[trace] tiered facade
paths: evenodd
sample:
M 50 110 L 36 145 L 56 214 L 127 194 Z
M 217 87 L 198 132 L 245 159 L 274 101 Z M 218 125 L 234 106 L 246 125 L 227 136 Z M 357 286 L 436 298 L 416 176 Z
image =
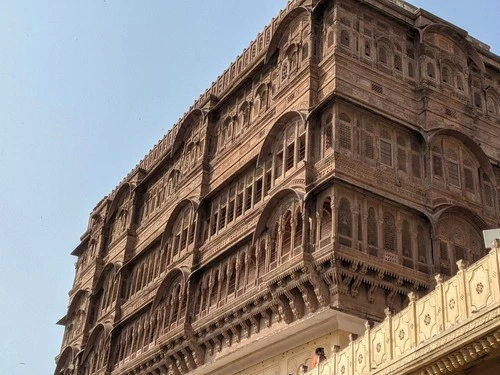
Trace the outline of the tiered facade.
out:
M 446 279 L 461 271 L 459 259 L 472 264 L 487 254 L 480 231 L 500 226 L 500 58 L 466 32 L 424 11 L 398 0 L 293 0 L 198 100 L 112 193 L 97 204 L 90 217 L 89 226 L 73 254 L 79 258 L 67 313 L 60 323 L 66 327 L 55 375 L 114 374 L 225 374 L 286 375 L 304 372 L 316 347 L 324 347 L 329 359 L 336 347 L 346 348 L 355 335 L 365 333 L 365 321 L 381 322 L 389 311 L 397 313 L 435 288 L 435 273 Z

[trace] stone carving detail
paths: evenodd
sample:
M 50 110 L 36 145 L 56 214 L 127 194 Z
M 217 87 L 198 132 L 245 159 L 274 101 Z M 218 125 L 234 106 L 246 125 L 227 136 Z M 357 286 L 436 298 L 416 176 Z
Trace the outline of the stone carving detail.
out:
M 184 374 L 238 351 L 239 347 L 293 324 L 300 325 L 324 311 L 381 319 L 387 306 L 386 319 L 320 365 L 317 373 L 363 374 L 377 368 L 377 373 L 397 373 L 398 368 L 464 334 L 484 325 L 491 334 L 474 338 L 464 351 L 439 360 L 440 370 L 487 353 L 497 342 L 498 301 L 497 252 L 485 261 L 479 230 L 498 221 L 498 167 L 490 165 L 495 156 L 499 85 L 495 73 L 477 65 L 485 48 L 470 48 L 471 57 L 456 42 L 477 43 L 456 33 L 451 39 L 430 25 L 417 36 L 408 16 L 403 24 L 390 21 L 398 15 L 398 6 L 414 12 L 410 5 L 391 0 L 391 12 L 376 12 L 361 2 L 324 2 L 312 12 L 313 2 L 291 0 L 285 9 L 230 66 L 110 196 L 98 204 L 78 250 L 78 270 L 72 297 L 78 289 L 88 291 L 87 300 L 72 303 L 63 321 L 66 326 L 64 345 L 78 347 L 86 355 L 65 366 L 63 374 L 111 372 L 127 375 Z M 280 375 L 280 366 L 261 367 L 255 375 Z M 105 342 L 90 332 L 112 324 Z M 285 368 L 293 374 L 306 359 L 290 361 Z M 435 290 L 428 294 L 434 272 L 442 273 Z M 163 278 L 174 271 L 185 280 Z M 414 291 L 407 308 L 401 298 Z

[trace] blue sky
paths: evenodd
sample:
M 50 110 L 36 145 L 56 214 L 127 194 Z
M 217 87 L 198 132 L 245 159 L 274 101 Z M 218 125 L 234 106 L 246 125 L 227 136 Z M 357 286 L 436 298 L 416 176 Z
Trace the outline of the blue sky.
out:
M 50 1 L 4 0 L 0 4 L 0 172 L 1 177 L 0 222 L 3 236 L 0 247 L 0 374 L 18 375 L 53 374 L 55 357 L 60 350 L 63 328 L 54 324 L 64 315 L 68 302 L 68 293 L 73 281 L 75 259 L 70 255 L 86 228 L 89 213 L 97 202 L 109 193 L 201 94 L 285 4 L 286 0 L 218 1 L 171 1 L 93 0 Z M 493 52 L 500 54 L 497 17 L 500 13 L 499 0 L 483 1 L 476 8 L 468 1 L 425 0 L 412 2 L 456 24 L 492 47 Z

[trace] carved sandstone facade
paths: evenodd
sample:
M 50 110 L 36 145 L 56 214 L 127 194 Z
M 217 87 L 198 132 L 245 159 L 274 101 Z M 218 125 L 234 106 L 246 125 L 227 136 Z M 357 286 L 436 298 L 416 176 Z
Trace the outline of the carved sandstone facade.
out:
M 463 270 L 459 259 L 471 264 L 486 256 L 480 230 L 499 227 L 500 145 L 500 58 L 466 32 L 402 1 L 293 0 L 199 99 L 113 192 L 96 205 L 79 246 L 72 253 L 79 258 L 67 313 L 60 323 L 66 327 L 55 375 L 126 374 L 218 374 L 279 375 L 298 374 L 318 347 L 324 347 L 332 369 L 342 365 L 332 348 L 353 349 L 353 335 L 365 332 L 365 320 L 387 324 L 387 311 L 396 313 L 414 308 L 418 296 L 425 297 L 436 286 L 435 274 L 442 275 L 437 284 Z M 324 364 L 315 370 L 327 371 Z

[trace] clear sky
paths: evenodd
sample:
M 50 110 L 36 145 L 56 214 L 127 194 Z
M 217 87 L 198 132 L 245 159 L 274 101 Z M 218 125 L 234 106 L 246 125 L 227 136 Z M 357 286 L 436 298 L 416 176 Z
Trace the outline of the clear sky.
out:
M 65 313 L 73 280 L 75 258 L 70 255 L 86 229 L 89 213 L 98 201 L 109 193 L 201 94 L 285 4 L 287 0 L 205 0 L 183 1 L 157 0 L 140 1 L 124 0 L 2 0 L 0 4 L 0 188 L 0 225 L 2 236 L 0 246 L 0 375 L 52 374 L 55 368 L 54 359 L 60 349 L 64 328 L 54 325 Z M 499 26 L 500 0 L 486 0 L 474 2 L 462 0 L 414 0 L 413 4 L 428 10 L 468 31 L 473 36 L 490 45 L 493 52 L 500 54 Z

